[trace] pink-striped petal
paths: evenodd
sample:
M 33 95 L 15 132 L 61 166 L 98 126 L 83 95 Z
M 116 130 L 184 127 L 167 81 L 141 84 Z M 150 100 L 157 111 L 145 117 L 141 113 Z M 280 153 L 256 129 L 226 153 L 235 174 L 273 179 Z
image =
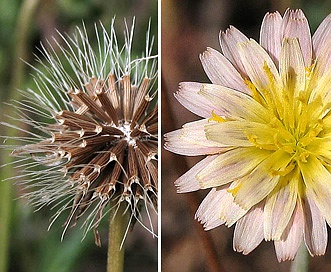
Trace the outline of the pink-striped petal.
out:
M 329 50 L 331 50 L 331 48 L 329 44 L 329 42 L 331 39 L 331 14 L 329 14 L 322 22 L 317 29 L 314 34 L 312 38 L 312 40 L 314 59 L 319 58 L 321 50 L 321 48 L 325 47 Z
M 233 197 L 228 191 L 228 185 L 226 185 L 215 189 L 217 188 L 213 188 L 210 192 L 205 198 L 199 207 L 196 213 L 196 217 L 204 226 L 205 230 L 209 230 L 221 224 L 224 224 L 229 227 L 236 223 L 240 218 L 246 214 L 247 210 L 243 209 L 233 201 Z
M 219 52 L 211 48 L 207 48 L 207 49 L 203 54 L 199 55 L 204 69 L 207 75 L 213 84 L 217 84 L 243 92 L 250 95 L 250 91 L 239 73 L 231 63 L 228 59 L 227 59 Z
M 188 171 L 180 177 L 175 181 L 175 185 L 177 188 L 177 192 L 179 193 L 183 193 L 195 191 L 201 189 L 201 187 L 200 183 L 197 179 L 196 177 L 199 172 L 203 169 L 209 166 L 212 162 L 220 156 L 218 155 L 211 155 L 202 160 L 194 166 Z
M 203 168 L 196 174 L 196 178 L 199 182 L 201 188 L 207 188 L 220 186 L 233 181 L 246 175 L 258 166 L 270 153 L 263 151 L 265 150 L 256 149 L 256 147 L 251 148 L 237 148 L 226 152 L 220 155 L 214 160 Z
M 263 222 L 264 218 L 263 209 L 264 202 L 263 201 L 251 208 L 247 214 L 238 220 L 237 224 L 236 224 L 234 232 L 233 245 L 234 251 L 241 252 L 245 255 L 249 254 L 252 251 L 262 242 L 264 236 L 263 227 Z
M 298 183 L 302 181 L 299 178 L 300 173 L 297 170 L 294 174 L 290 174 L 280 179 L 279 184 L 275 188 L 268 196 L 266 200 L 266 204 L 264 208 L 265 219 L 264 226 L 264 236 L 267 241 L 274 240 L 279 240 L 284 230 L 288 224 L 292 216 L 295 207 L 297 202 L 298 194 Z
M 311 65 L 312 57 L 312 45 L 310 29 L 308 22 L 302 10 L 299 9 L 295 10 L 287 9 L 284 15 L 282 23 L 282 28 L 283 38 L 296 38 L 299 40 L 300 48 L 301 48 L 306 68 Z
M 214 123 L 206 124 L 205 129 L 205 134 L 207 139 L 211 141 L 217 142 L 220 146 L 229 148 L 234 147 L 251 147 L 255 145 L 252 142 L 248 140 L 247 136 L 245 135 L 245 131 L 252 126 L 249 122 L 235 121 L 231 121 L 227 122 L 219 123 Z
M 267 89 L 270 94 L 270 88 L 275 88 L 274 92 L 282 88 L 282 83 L 277 69 L 273 61 L 265 50 L 255 41 L 251 39 L 248 42 L 240 44 L 237 48 L 240 54 L 241 59 L 246 71 L 249 78 L 262 95 L 266 92 Z M 265 97 L 266 101 L 269 98 Z
M 186 108 L 190 111 L 197 115 L 202 117 L 207 118 L 211 116 L 211 112 L 214 110 L 216 114 L 222 114 L 217 111 L 216 107 L 207 99 L 199 94 L 203 84 L 194 82 L 181 82 L 179 86 L 177 93 L 173 96 Z
M 279 59 L 281 48 L 282 41 L 281 28 L 282 18 L 278 11 L 273 13 L 267 13 L 264 18 L 261 26 L 260 37 L 260 43 L 264 49 L 268 52 L 274 62 L 275 62 L 276 66 L 278 66 Z
M 294 97 L 299 97 L 299 93 L 305 89 L 306 79 L 306 73 L 304 61 L 300 46 L 297 39 L 284 38 L 282 45 L 282 48 L 280 58 L 280 75 L 282 79 L 285 90 L 284 90 L 289 96 L 292 101 Z
M 324 217 L 329 225 L 331 225 L 331 212 L 330 214 L 331 206 L 331 174 L 325 167 L 317 158 L 313 156 L 309 156 L 306 162 L 297 161 L 300 168 L 306 188 L 306 192 L 307 198 L 311 199 L 316 205 L 320 211 L 322 216 Z
M 235 202 L 245 209 L 249 209 L 256 204 L 264 199 L 275 187 L 279 183 L 280 176 L 273 173 L 276 171 L 286 169 L 286 168 L 291 160 L 291 156 L 283 150 L 279 149 L 270 155 L 263 161 L 249 174 L 243 178 L 239 179 L 240 183 L 237 188 L 233 191 Z
M 203 85 L 199 93 L 202 96 L 215 106 L 221 114 L 220 115 L 231 120 L 243 120 L 243 119 L 256 122 L 270 122 L 269 116 L 270 118 L 269 111 L 260 104 L 250 96 L 240 92 L 219 85 L 209 84 L 203 84 Z
M 324 255 L 325 253 L 328 239 L 327 232 L 326 222 L 315 203 L 309 198 L 303 200 L 303 207 L 305 218 L 305 225 L 304 232 L 305 242 L 309 252 L 311 256 L 315 256 Z
M 230 61 L 243 77 L 247 75 L 241 60 L 239 56 L 237 48 L 238 44 L 248 41 L 248 39 L 244 34 L 234 27 L 230 26 L 225 32 L 220 32 L 219 38 L 222 51 L 225 57 Z
M 205 155 L 219 153 L 227 149 L 223 149 L 221 144 L 208 140 L 205 135 L 204 128 L 208 121 L 207 119 L 203 119 L 198 121 L 188 123 L 184 125 L 182 129 L 176 130 L 168 133 L 164 135 L 165 139 L 165 149 L 178 154 L 190 156 Z
M 309 83 L 309 90 L 312 90 L 312 96 L 315 97 L 321 95 L 323 99 L 328 99 L 330 96 L 330 88 L 331 82 L 330 78 L 331 74 L 331 43 L 325 42 L 325 46 L 321 47 L 319 54 L 317 57 L 314 68 L 313 68 L 311 77 Z
M 227 193 L 227 190 L 228 186 L 227 186 L 220 189 L 213 188 L 207 195 L 203 200 L 198 209 L 195 215 L 195 217 L 203 226 L 205 230 L 209 230 L 221 225 L 225 223 L 225 220 L 220 218 L 219 215 L 218 211 L 220 208 L 220 204 L 224 202 L 223 200 Z
M 277 258 L 279 262 L 289 260 L 293 260 L 303 239 L 304 220 L 302 208 L 300 203 L 298 201 L 296 208 L 290 221 L 284 231 L 282 236 L 280 240 L 274 242 Z

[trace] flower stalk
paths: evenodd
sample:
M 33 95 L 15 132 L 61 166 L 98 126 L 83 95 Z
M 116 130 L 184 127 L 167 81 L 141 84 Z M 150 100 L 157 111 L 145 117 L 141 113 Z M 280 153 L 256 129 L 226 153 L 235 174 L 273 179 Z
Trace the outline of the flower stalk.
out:
M 291 272 L 308 272 L 309 270 L 309 258 L 310 260 L 309 254 L 304 243 L 302 243 L 299 248 L 296 256 L 291 266 Z
M 107 266 L 107 272 L 122 272 L 124 265 L 125 245 L 124 240 L 126 236 L 126 231 L 128 227 L 129 223 L 129 217 L 125 210 L 124 205 L 120 205 L 118 212 L 113 209 L 110 213 L 110 217 L 108 239 L 108 243 Z

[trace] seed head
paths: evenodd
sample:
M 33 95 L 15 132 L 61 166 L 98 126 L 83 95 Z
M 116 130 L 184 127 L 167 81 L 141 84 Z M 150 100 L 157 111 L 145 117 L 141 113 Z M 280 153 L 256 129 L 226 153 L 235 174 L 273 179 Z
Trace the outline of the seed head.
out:
M 18 116 L 11 119 L 19 120 L 23 127 L 15 127 L 26 135 L 19 137 L 19 145 L 14 147 L 12 155 L 19 159 L 15 161 L 22 173 L 18 178 L 32 189 L 25 195 L 39 208 L 51 204 L 59 208 L 50 224 L 63 212 L 68 210 L 68 217 L 64 225 L 66 230 L 70 224 L 75 225 L 77 220 L 84 216 L 85 235 L 89 229 L 94 229 L 96 244 L 101 245 L 97 229 L 101 219 L 110 209 L 118 209 L 120 205 L 125 205 L 127 211 L 131 216 L 131 222 L 139 221 L 153 233 L 153 227 L 149 218 L 149 228 L 140 219 L 140 209 L 145 209 L 149 217 L 150 209 L 156 212 L 158 171 L 157 162 L 158 140 L 158 118 L 156 82 L 157 78 L 157 56 L 152 56 L 153 38 L 150 38 L 148 29 L 146 39 L 146 49 L 142 56 L 135 58 L 132 51 L 134 28 L 134 20 L 130 29 L 125 22 L 124 42 L 122 47 L 114 29 L 114 19 L 110 31 L 106 30 L 102 24 L 95 26 L 96 51 L 90 42 L 85 27 L 77 28 L 74 37 L 60 35 L 61 41 L 55 40 L 56 47 L 48 43 L 48 50 L 43 45 L 40 51 L 44 58 L 38 58 L 39 66 L 33 68 L 36 72 L 34 76 L 36 88 L 22 93 L 24 100 L 15 102 Z M 9 123 L 3 123 L 8 126 L 14 126 Z

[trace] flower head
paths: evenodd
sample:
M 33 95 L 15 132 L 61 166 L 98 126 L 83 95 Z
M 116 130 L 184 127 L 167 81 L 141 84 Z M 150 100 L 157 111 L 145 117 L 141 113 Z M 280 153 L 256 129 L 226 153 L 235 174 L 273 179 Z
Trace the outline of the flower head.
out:
M 19 129 L 26 135 L 19 138 L 19 145 L 14 147 L 12 155 L 19 159 L 15 162 L 23 172 L 18 178 L 32 188 L 26 195 L 38 208 L 52 204 L 59 207 L 53 221 L 63 212 L 68 210 L 68 218 L 65 224 L 65 229 L 81 217 L 85 216 L 85 230 L 95 229 L 96 243 L 100 244 L 97 228 L 102 217 L 111 209 L 117 210 L 121 204 L 126 206 L 126 212 L 131 213 L 131 221 L 140 221 L 140 212 L 142 208 L 156 211 L 157 199 L 157 140 L 158 119 L 156 82 L 157 76 L 156 56 L 152 56 L 153 39 L 150 39 L 148 30 L 146 40 L 146 50 L 141 57 L 134 56 L 132 50 L 134 30 L 126 25 L 122 47 L 114 28 L 114 19 L 109 33 L 102 25 L 95 27 L 96 51 L 91 44 L 84 27 L 76 29 L 76 33 L 73 37 L 61 35 L 63 46 L 56 40 L 57 47 L 42 48 L 41 52 L 45 60 L 39 59 L 40 68 L 34 68 L 36 73 L 34 77 L 36 88 L 22 93 L 24 99 L 15 103 L 18 113 L 17 119 L 25 125 Z
M 266 14 L 262 23 L 259 43 L 249 38 L 233 27 L 219 34 L 222 53 L 209 48 L 200 56 L 204 69 L 213 84 L 185 82 L 180 84 L 176 97 L 181 104 L 204 119 L 184 125 L 182 129 L 166 134 L 166 148 L 173 152 L 185 155 L 208 155 L 177 180 L 178 192 L 187 192 L 208 188 L 212 188 L 201 204 L 195 217 L 202 222 L 206 230 L 222 225 L 231 226 L 236 223 L 233 244 L 235 250 L 247 254 L 256 248 L 263 240 L 274 241 L 278 261 L 294 259 L 300 244 L 303 240 L 311 255 L 321 255 L 325 253 L 327 242 L 327 224 L 331 224 L 331 80 L 330 60 L 331 56 L 331 14 L 326 18 L 311 37 L 308 21 L 302 11 L 288 9 L 282 17 L 278 12 Z

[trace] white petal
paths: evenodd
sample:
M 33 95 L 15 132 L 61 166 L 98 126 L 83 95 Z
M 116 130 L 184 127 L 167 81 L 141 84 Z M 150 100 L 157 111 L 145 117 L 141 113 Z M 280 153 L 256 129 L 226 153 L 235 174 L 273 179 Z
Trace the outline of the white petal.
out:
M 230 26 L 225 32 L 221 32 L 219 37 L 220 41 L 221 48 L 224 55 L 233 64 L 243 77 L 247 75 L 246 73 L 238 52 L 237 47 L 238 44 L 248 41 L 248 39 L 244 34 L 234 27 Z
M 312 57 L 312 45 L 310 29 L 308 22 L 303 12 L 299 9 L 295 10 L 287 9 L 284 15 L 282 24 L 282 28 L 283 38 L 298 38 L 301 50 L 304 58 L 305 66 L 309 67 L 311 65 Z
M 177 188 L 177 192 L 180 193 L 184 193 L 194 191 L 201 189 L 201 186 L 196 178 L 196 175 L 203 169 L 213 162 L 220 155 L 215 155 L 211 156 L 207 156 L 205 159 L 202 160 L 194 166 L 188 171 L 176 180 L 175 184 Z
M 200 55 L 201 62 L 207 75 L 213 84 L 217 84 L 243 92 L 249 94 L 250 92 L 242 77 L 229 60 L 224 57 L 221 53 L 211 48 L 207 48 L 207 49 L 204 53 Z
M 281 26 L 282 18 L 278 11 L 273 13 L 267 13 L 264 18 L 261 26 L 260 37 L 260 43 L 262 46 L 269 54 L 277 66 L 278 66 L 278 64 L 281 48 L 282 39 L 281 34 Z
M 176 130 L 168 133 L 164 135 L 165 139 L 165 149 L 178 154 L 190 156 L 204 155 L 213 154 L 221 152 L 225 150 L 221 144 L 211 141 L 206 138 L 204 128 L 208 121 L 205 119 L 197 121 L 188 123 L 184 125 L 182 129 Z
M 244 176 L 249 173 L 263 160 L 268 156 L 268 152 L 253 147 L 251 148 L 237 148 L 226 152 L 220 155 L 214 160 L 203 168 L 197 173 L 196 178 L 199 182 L 201 188 L 205 188 L 216 187 L 231 182 Z
M 320 255 L 324 255 L 325 253 L 328 239 L 327 232 L 326 222 L 324 218 L 321 214 L 315 203 L 310 199 L 308 198 L 303 201 L 303 206 L 305 218 L 305 229 L 304 227 L 305 241 L 306 245 L 311 256 Z
M 253 207 L 252 207 L 246 215 L 239 219 L 235 227 L 233 242 L 233 247 L 235 251 L 241 252 L 245 255 L 249 254 L 252 251 L 262 242 L 263 238 L 263 221 L 264 217 L 263 212 L 263 207 L 264 201 Z
M 302 208 L 300 203 L 297 203 L 296 209 L 294 211 L 293 215 L 282 236 L 280 241 L 274 241 L 277 258 L 279 262 L 287 260 L 293 260 L 303 239 L 303 235 L 304 221 Z
M 186 108 L 190 111 L 202 117 L 206 118 L 211 117 L 211 112 L 213 111 L 218 115 L 222 114 L 217 109 L 213 103 L 204 97 L 199 94 L 203 84 L 202 83 L 188 82 L 181 82 L 179 86 L 178 92 L 174 95 L 177 100 Z

